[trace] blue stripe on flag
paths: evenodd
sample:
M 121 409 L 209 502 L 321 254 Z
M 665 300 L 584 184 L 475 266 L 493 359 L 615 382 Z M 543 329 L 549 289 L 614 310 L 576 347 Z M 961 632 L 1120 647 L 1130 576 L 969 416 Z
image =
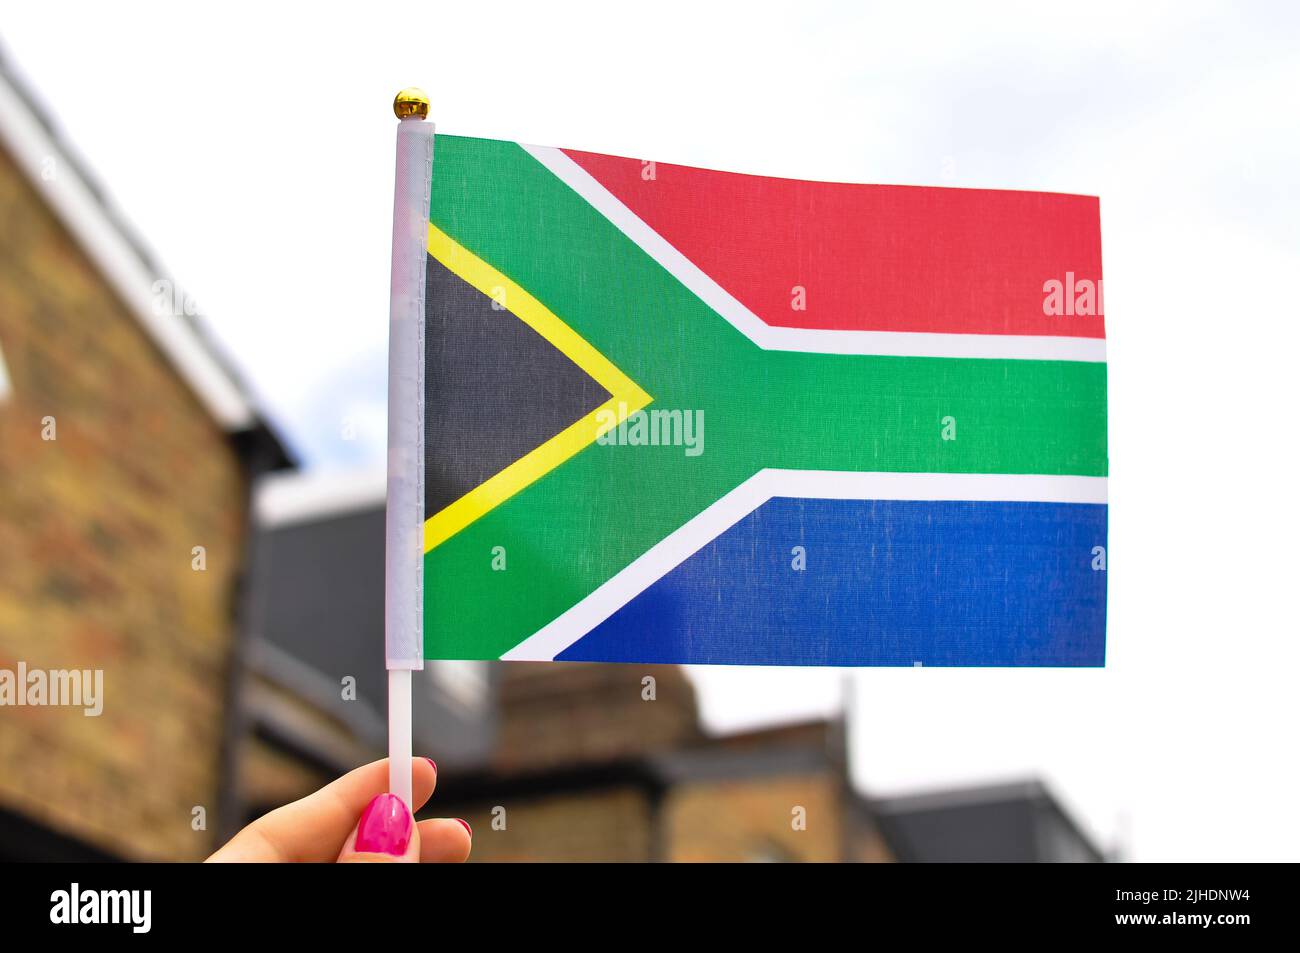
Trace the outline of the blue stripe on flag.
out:
M 925 666 L 1101 666 L 1105 660 L 1106 571 L 1093 569 L 1093 547 L 1106 545 L 1106 505 L 1027 502 L 895 501 L 774 498 L 712 541 L 556 657 L 568 661 L 631 661 L 651 663 Z M 806 551 L 806 570 L 793 569 L 796 545 Z

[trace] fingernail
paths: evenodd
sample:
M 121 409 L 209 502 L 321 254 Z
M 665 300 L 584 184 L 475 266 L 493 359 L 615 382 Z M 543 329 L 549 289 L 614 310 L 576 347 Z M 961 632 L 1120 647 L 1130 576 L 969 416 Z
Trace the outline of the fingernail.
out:
M 359 821 L 355 844 L 356 851 L 370 853 L 384 853 L 394 856 L 404 856 L 410 841 L 413 828 L 413 819 L 409 810 L 400 797 L 386 792 L 377 796 L 368 804 Z
M 472 829 L 470 825 L 467 821 L 463 819 L 458 818 L 456 819 L 466 830 L 472 838 Z
M 424 759 L 432 766 L 436 774 L 437 770 L 437 764 L 432 758 L 426 757 Z

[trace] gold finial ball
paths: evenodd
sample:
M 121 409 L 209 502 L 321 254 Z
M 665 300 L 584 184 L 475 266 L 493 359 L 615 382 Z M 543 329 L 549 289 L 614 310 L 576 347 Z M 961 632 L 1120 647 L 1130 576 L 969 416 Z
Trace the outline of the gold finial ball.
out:
M 393 109 L 396 116 L 400 119 L 416 118 L 422 120 L 426 118 L 429 112 L 430 103 L 427 95 L 420 88 L 410 87 L 401 90 L 396 96 L 393 103 Z

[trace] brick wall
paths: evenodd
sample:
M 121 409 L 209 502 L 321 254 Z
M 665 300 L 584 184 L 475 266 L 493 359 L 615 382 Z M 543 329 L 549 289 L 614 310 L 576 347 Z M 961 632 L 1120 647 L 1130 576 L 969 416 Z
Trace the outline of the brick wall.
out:
M 680 668 L 660 665 L 620 665 L 540 662 L 507 664 L 502 668 L 500 732 L 494 760 L 496 768 L 507 771 L 533 770 L 630 757 L 693 743 L 701 738 L 693 689 Z M 643 681 L 648 675 L 655 679 L 655 701 L 644 699 Z
M 642 789 L 631 787 L 613 787 L 608 789 L 530 798 L 512 798 L 503 803 L 505 830 L 493 829 L 493 803 L 470 806 L 439 804 L 436 794 L 430 805 L 431 813 L 453 813 L 469 821 L 474 831 L 471 862 L 643 862 L 652 859 L 652 819 L 650 799 Z
M 849 803 L 839 775 L 831 770 L 724 780 L 683 780 L 669 787 L 655 800 L 644 786 L 633 785 L 578 789 L 534 797 L 503 794 L 492 802 L 467 803 L 436 794 L 421 816 L 463 816 L 474 829 L 473 861 L 621 862 L 660 859 L 675 862 L 836 862 L 840 861 L 887 862 L 893 859 L 874 825 Z M 795 807 L 802 809 L 803 829 L 793 825 Z M 504 817 L 505 829 L 493 828 L 494 817 Z
M 780 860 L 837 862 L 843 856 L 844 813 L 840 802 L 837 777 L 829 773 L 683 784 L 673 789 L 666 798 L 664 819 L 668 859 L 679 862 Z M 794 808 L 802 808 L 807 828 L 797 831 L 792 825 Z
M 222 433 L 42 202 L 7 154 L 0 150 L 0 340 L 15 392 L 0 405 L 0 667 L 103 668 L 105 707 L 97 719 L 69 709 L 0 707 L 0 805 L 128 858 L 195 858 L 210 849 L 210 835 L 191 831 L 191 808 L 206 806 L 210 829 L 214 822 L 225 675 L 232 635 L 232 597 L 242 548 L 246 493 L 236 457 Z M 191 570 L 192 546 L 206 546 L 207 571 Z M 57 441 L 42 441 L 42 417 L 56 418 Z

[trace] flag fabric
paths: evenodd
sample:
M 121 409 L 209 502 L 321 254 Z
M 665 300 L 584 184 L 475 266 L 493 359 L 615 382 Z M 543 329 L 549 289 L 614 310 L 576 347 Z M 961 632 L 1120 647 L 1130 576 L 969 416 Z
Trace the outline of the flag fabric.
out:
M 1105 656 L 1107 496 L 1106 374 L 1098 199 L 1029 192 L 834 184 L 744 175 L 512 143 L 438 135 L 433 159 L 425 298 L 424 640 L 426 658 L 807 665 L 1097 666 Z

